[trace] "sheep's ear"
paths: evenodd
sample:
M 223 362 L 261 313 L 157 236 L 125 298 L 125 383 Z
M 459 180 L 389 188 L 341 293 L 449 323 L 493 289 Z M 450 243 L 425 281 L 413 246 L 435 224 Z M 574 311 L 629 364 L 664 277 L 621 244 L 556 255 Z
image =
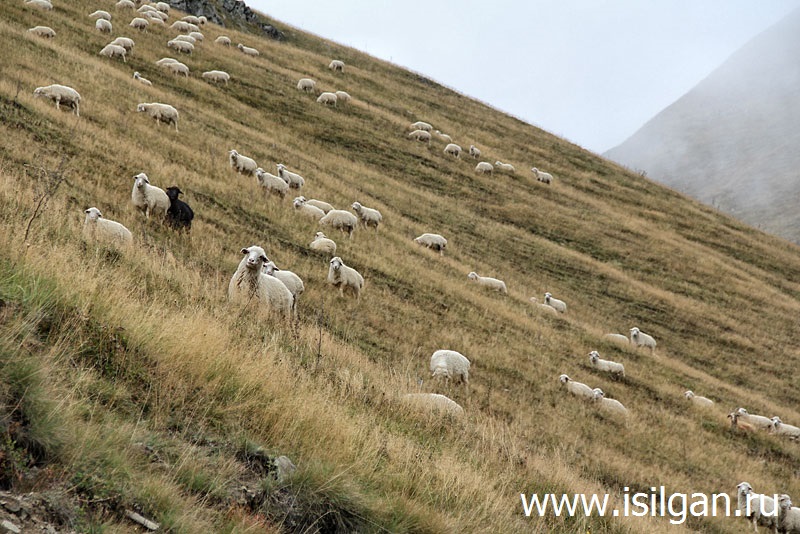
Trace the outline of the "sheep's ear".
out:
M 246 248 L 242 248 L 241 251 L 242 254 L 245 255 L 243 254 L 248 254 L 249 252 L 250 251 Z
M 265 256 L 262 255 L 260 258 L 263 262 L 264 263 L 268 263 L 269 261 L 269 259 Z

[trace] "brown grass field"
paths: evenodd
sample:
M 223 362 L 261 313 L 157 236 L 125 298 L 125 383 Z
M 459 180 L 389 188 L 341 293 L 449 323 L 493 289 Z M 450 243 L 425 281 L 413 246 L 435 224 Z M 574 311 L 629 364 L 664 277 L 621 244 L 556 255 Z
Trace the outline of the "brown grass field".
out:
M 630 492 L 664 485 L 668 492 L 734 493 L 736 484 L 747 479 L 758 492 L 800 494 L 800 445 L 778 437 L 731 430 L 725 415 L 738 406 L 799 425 L 800 248 L 758 231 L 549 134 L 408 71 L 286 26 L 286 43 L 208 25 L 193 55 L 178 58 L 192 69 L 189 79 L 173 77 L 153 64 L 159 57 L 177 57 L 165 44 L 176 33 L 166 27 L 139 34 L 109 0 L 54 0 L 54 11 L 40 11 L 11 0 L 0 7 L 0 399 L 2 403 L 0 486 L 18 491 L 47 491 L 75 507 L 63 525 L 85 532 L 134 532 L 123 511 L 135 508 L 170 532 L 741 532 L 748 526 L 742 518 L 691 518 L 672 526 L 666 517 L 524 517 L 519 493 L 610 493 L 615 506 Z M 270 173 L 281 162 L 307 179 L 300 193 L 346 209 L 357 200 L 384 213 L 380 231 L 357 230 L 352 239 L 328 229 L 341 257 L 367 279 L 360 303 L 326 285 L 327 259 L 307 248 L 319 226 L 294 212 L 290 200 L 264 196 L 252 177 L 239 176 L 227 165 L 230 148 L 252 157 Z M 227 305 L 226 287 L 246 245 L 259 244 L 278 265 L 298 273 L 307 285 L 292 324 Z M 132 177 L 143 171 L 161 188 L 178 184 L 197 215 L 189 237 L 136 213 L 130 202 Z M 480 146 L 485 161 L 515 164 L 515 174 L 476 175 L 471 157 L 445 157 L 441 140 L 425 145 L 406 138 L 410 122 L 427 120 L 463 147 Z M 124 250 L 82 239 L 83 210 L 94 205 L 134 234 L 134 247 Z M 429 355 L 439 347 L 459 350 L 472 361 L 470 390 L 430 380 Z M 558 383 L 562 372 L 625 403 L 631 414 L 625 422 L 567 396 Z M 445 393 L 465 407 L 463 419 L 412 411 L 399 402 L 401 394 L 420 391 Z M 53 83 L 73 86 L 83 96 L 80 119 L 32 95 L 35 87 Z M 626 333 L 635 325 L 657 338 L 656 353 L 614 347 L 601 339 L 604 332 Z M 346 90 L 354 101 L 329 109 L 294 87 L 301 76 L 314 78 L 319 90 Z M 139 102 L 168 102 L 180 111 L 179 133 L 134 111 Z M 128 63 L 98 56 L 101 47 L 120 34 L 137 41 Z M 627 378 L 617 381 L 588 367 L 592 349 L 625 365 Z M 569 303 L 565 316 L 541 314 L 527 299 L 547 291 Z M 288 455 L 299 468 L 288 480 L 276 482 L 264 465 L 276 455 Z M 506 280 L 509 296 L 487 292 L 465 277 L 469 271 Z M 422 232 L 442 233 L 450 241 L 444 257 L 411 241 Z M 87 14 L 98 8 L 112 11 L 113 37 L 99 34 Z M 256 59 L 213 43 L 221 33 L 261 51 Z M 711 410 L 694 410 L 681 396 L 687 388 L 717 401 Z M 215 87 L 199 77 L 210 68 L 230 72 L 232 83 Z M 56 29 L 54 41 L 35 38 L 24 31 L 40 23 Z M 532 165 L 557 177 L 551 187 L 535 182 Z M 333 57 L 346 61 L 344 74 L 327 70 Z M 147 88 L 131 78 L 135 69 L 154 83 Z

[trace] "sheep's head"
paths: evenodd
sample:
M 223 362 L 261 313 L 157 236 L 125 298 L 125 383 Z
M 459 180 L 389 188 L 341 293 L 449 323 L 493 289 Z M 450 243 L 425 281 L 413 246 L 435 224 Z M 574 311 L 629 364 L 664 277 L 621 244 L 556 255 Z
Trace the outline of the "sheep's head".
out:
M 315 235 L 315 240 L 320 239 L 326 238 L 326 235 L 322 232 L 316 232 Z
M 471 272 L 467 275 L 469 280 L 477 280 L 478 278 L 478 277 L 477 273 L 473 272 Z
M 691 400 L 695 395 L 694 394 L 691 390 L 687 390 L 684 394 L 684 395 L 687 400 Z
M 536 167 L 533 167 L 531 170 L 533 173 L 538 175 L 539 171 Z
M 597 400 L 601 399 L 605 397 L 605 395 L 602 389 L 598 388 L 595 388 L 592 390 L 594 395 L 594 399 Z
M 137 107 L 136 111 L 139 112 L 145 112 L 147 108 L 146 104 L 138 104 Z
M 243 50 L 244 46 L 243 44 L 239 43 L 237 46 L 238 49 Z
M 551 293 L 547 292 L 546 292 L 544 296 L 545 300 L 545 302 L 549 304 L 552 297 Z
M 778 499 L 778 503 L 781 509 L 785 511 L 790 509 L 792 506 L 792 502 L 790 496 L 786 494 L 782 494 Z
M 781 419 L 777 416 L 775 416 L 771 418 L 773 425 L 773 427 L 777 428 L 782 423 Z
M 261 270 L 262 266 L 269 261 L 263 248 L 256 246 L 252 246 L 250 247 L 241 249 L 241 253 L 246 256 L 246 260 L 245 264 L 248 269 L 255 270 Z
M 294 199 L 293 204 L 294 208 L 297 209 L 306 204 L 306 200 L 301 197 L 299 197 Z
M 141 189 L 145 187 L 145 185 L 150 183 L 149 179 L 145 173 L 141 173 L 133 177 L 135 181 L 135 186 L 139 189 Z
M 85 210 L 86 217 L 86 221 L 95 221 L 102 218 L 102 214 L 98 208 L 94 207 L 91 207 Z
M 499 161 L 496 161 L 494 165 L 496 166 L 500 166 L 504 164 L 502 162 L 498 160 Z
M 740 416 L 745 415 L 743 416 L 749 415 L 748 411 L 745 408 L 741 407 L 737 409 L 735 413 Z
M 274 263 L 271 260 L 264 263 L 263 268 L 264 273 L 271 276 L 275 273 L 274 272 L 279 270 Z
M 591 363 L 594 364 L 598 362 L 599 358 L 599 353 L 596 351 L 591 351 L 589 354 L 589 358 Z
M 343 263 L 340 257 L 335 257 L 330 260 L 330 267 L 335 271 L 339 271 Z
M 630 329 L 630 332 L 631 338 L 638 338 L 640 331 L 637 327 L 634 327 Z
M 295 198 L 294 201 L 299 201 L 304 203 L 308 201 L 307 200 L 304 196 L 299 196 Z
M 565 374 L 561 374 L 563 375 L 560 375 L 559 379 L 562 385 L 564 385 L 570 381 L 571 380 L 569 376 Z
M 355 201 L 351 206 L 351 208 L 357 212 L 360 212 L 362 208 L 362 206 L 359 202 Z
M 177 186 L 171 186 L 166 189 L 166 193 L 170 200 L 174 201 L 178 199 L 179 195 L 183 193 Z

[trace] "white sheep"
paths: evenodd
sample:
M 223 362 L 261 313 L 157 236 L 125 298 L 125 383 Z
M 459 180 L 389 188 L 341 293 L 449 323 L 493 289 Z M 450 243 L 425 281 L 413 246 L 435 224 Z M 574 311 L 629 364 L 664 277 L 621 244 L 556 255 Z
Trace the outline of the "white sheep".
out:
M 430 132 L 419 129 L 413 131 L 408 134 L 408 137 L 416 140 L 422 142 L 430 142 L 431 138 Z
M 149 21 L 147 19 L 139 17 L 134 17 L 131 21 L 129 25 L 131 27 L 137 29 L 141 31 L 146 31 L 149 25 Z
M 131 195 L 132 202 L 134 206 L 145 214 L 148 219 L 152 214 L 158 218 L 163 220 L 170 206 L 170 200 L 165 191 L 158 187 L 151 185 L 148 177 L 144 172 L 134 176 L 134 183 Z
M 190 24 L 199 25 L 200 21 L 198 17 L 193 15 L 188 15 L 183 17 L 179 20 L 186 22 Z
M 774 416 L 772 419 L 773 424 L 770 430 L 773 434 L 779 435 L 786 436 L 793 440 L 800 439 L 800 429 L 796 426 L 788 424 L 783 423 L 778 416 Z
M 551 293 L 547 292 L 544 296 L 545 305 L 546 304 L 554 308 L 561 313 L 565 313 L 567 310 L 567 306 L 565 302 L 561 300 L 554 298 Z
M 624 345 L 626 346 L 630 344 L 628 337 L 622 334 L 614 333 L 603 334 L 603 339 L 608 342 L 614 343 L 620 345 Z
M 170 10 L 170 6 L 167 2 L 160 1 L 155 4 L 156 9 L 163 13 L 168 14 Z
M 138 13 L 145 13 L 151 11 L 157 11 L 157 9 L 153 6 L 149 4 L 145 4 L 140 7 L 137 10 Z M 136 4 L 141 3 L 140 0 L 136 0 Z
M 745 481 L 737 485 L 737 504 L 742 516 L 751 521 L 755 532 L 758 533 L 758 525 L 764 526 L 777 533 L 777 526 L 778 514 L 777 503 L 775 499 L 762 494 L 755 493 L 750 484 Z
M 702 396 L 695 395 L 691 390 L 687 390 L 684 394 L 684 397 L 695 405 L 705 408 L 712 407 L 714 406 L 714 402 L 712 400 Z
M 337 104 L 338 98 L 335 93 L 331 92 L 322 92 L 318 97 L 316 101 L 317 103 L 321 103 L 325 105 L 331 105 L 336 106 Z
M 284 198 L 289 189 L 289 187 L 287 183 L 279 177 L 265 171 L 261 167 L 257 168 L 255 173 L 257 182 L 260 186 L 264 188 L 265 192 L 271 193 Z
M 152 86 L 152 82 L 149 80 L 141 76 L 141 74 L 137 71 L 138 72 L 134 72 L 133 78 L 141 83 L 146 86 Z
M 133 1 L 131 0 L 120 0 L 115 4 L 115 8 L 119 10 L 120 9 L 135 9 L 135 5 Z
M 590 387 L 583 383 L 577 382 L 573 380 L 566 374 L 562 374 L 559 378 L 562 386 L 565 387 L 570 394 L 577 396 L 585 400 L 590 401 L 595 399 L 595 393 Z
M 435 130 L 435 134 L 442 140 L 448 143 L 452 143 L 452 137 L 449 135 L 444 133 L 439 130 Z
M 339 90 L 334 92 L 337 98 L 337 102 L 340 103 L 346 103 L 351 102 L 352 98 L 349 93 Z
M 493 173 L 494 169 L 494 167 L 491 163 L 487 162 L 480 162 L 476 165 L 475 170 L 475 172 L 482 173 Z
M 186 35 L 182 34 L 177 36 L 172 40 L 178 41 L 182 41 L 187 42 L 193 45 L 197 44 L 196 43 L 196 39 L 190 35 Z
M 240 51 L 246 55 L 253 56 L 257 56 L 260 54 L 259 51 L 254 48 L 249 47 L 242 45 L 244 44 L 238 43 L 237 47 Z
M 727 416 L 731 421 L 731 428 L 739 429 L 744 430 L 750 432 L 756 430 L 752 426 L 744 421 L 740 424 L 738 415 L 735 411 L 728 414 Z
M 334 59 L 330 63 L 328 67 L 330 69 L 334 71 L 335 72 L 343 72 L 344 70 L 345 64 L 343 61 Z
M 26 5 L 46 10 L 52 10 L 53 7 L 51 2 L 47 0 L 26 0 L 25 3 Z
M 318 222 L 323 225 L 328 225 L 343 232 L 348 233 L 348 237 L 352 239 L 352 234 L 358 223 L 357 217 L 352 213 L 348 211 L 335 209 L 330 211 L 323 217 Z
M 533 304 L 540 310 L 550 314 L 557 315 L 558 313 L 556 309 L 546 304 L 539 302 L 538 298 L 534 297 L 530 297 L 529 301 Z
M 655 339 L 651 336 L 645 333 L 640 331 L 637 327 L 630 328 L 630 341 L 634 346 L 638 347 L 642 346 L 647 347 L 654 351 L 656 347 L 656 343 Z
M 191 55 L 194 50 L 194 44 L 187 42 L 173 39 L 173 40 L 168 41 L 167 46 L 179 52 L 184 53 Z
M 446 145 L 446 146 L 443 152 L 446 154 L 454 156 L 455 158 L 459 158 L 462 150 L 460 146 L 454 143 L 450 143 Z
M 800 508 L 793 506 L 790 496 L 786 494 L 781 494 L 778 499 L 777 522 L 777 531 L 784 534 L 800 534 Z
M 150 22 L 154 23 L 158 25 L 165 26 L 165 23 L 169 16 L 165 14 L 158 11 L 148 11 L 143 14 L 146 19 Z
M 364 286 L 364 277 L 354 269 L 344 264 L 341 258 L 337 256 L 331 259 L 327 280 L 327 282 L 339 288 L 340 292 L 340 296 L 344 296 L 344 291 L 346 288 L 352 291 L 358 300 L 360 299 L 360 293 Z
M 741 407 L 734 412 L 736 416 L 736 424 L 740 425 L 743 423 L 757 430 L 762 430 L 769 431 L 774 428 L 774 421 L 771 419 L 761 415 L 749 414 L 745 408 Z
M 97 10 L 87 16 L 91 17 L 90 18 L 106 20 L 110 22 L 112 19 L 111 14 L 106 11 L 102 10 Z
M 230 79 L 230 75 L 226 72 L 218 70 L 212 70 L 201 73 L 203 78 L 215 83 L 223 81 L 227 86 Z
M 407 394 L 402 397 L 402 401 L 406 404 L 419 409 L 428 410 L 433 410 L 459 417 L 464 415 L 464 411 L 462 407 L 454 401 L 444 395 L 432 393 L 415 393 L 413 394 Z
M 496 167 L 503 171 L 512 173 L 516 171 L 513 165 L 506 163 L 504 163 L 499 160 L 495 162 L 495 167 Z
M 190 23 L 182 20 L 178 20 L 173 23 L 170 28 L 179 32 L 188 33 L 197 29 L 197 26 Z
M 163 58 L 156 63 L 160 66 L 168 70 L 173 74 L 177 75 L 182 74 L 188 78 L 190 73 L 188 66 L 183 63 L 172 58 Z
M 225 46 L 231 46 L 232 42 L 230 38 L 228 36 L 220 35 L 215 39 L 215 43 Z
M 187 37 L 191 37 L 197 41 L 202 43 L 204 40 L 204 36 L 201 32 L 197 31 L 191 31 L 187 36 Z
M 469 384 L 469 377 L 470 361 L 463 355 L 457 351 L 440 349 L 435 351 L 431 357 L 430 366 L 430 370 L 433 378 L 442 377 L 447 381 L 454 379 L 457 383 L 462 383 L 467 387 Z
M 95 29 L 102 33 L 112 33 L 113 29 L 112 23 L 108 20 L 100 18 L 95 21 Z
M 601 388 L 594 388 L 593 391 L 594 395 L 593 402 L 599 406 L 602 409 L 608 412 L 618 415 L 627 416 L 629 412 L 622 403 L 615 399 L 607 398 Z
M 432 126 L 428 123 L 422 121 L 418 121 L 416 122 L 411 124 L 410 127 L 413 130 L 422 130 L 427 132 L 431 132 L 432 130 Z
M 477 159 L 481 156 L 481 152 L 478 148 L 473 145 L 470 145 L 469 153 L 473 158 Z
M 47 98 L 55 102 L 56 107 L 59 111 L 62 104 L 69 108 L 73 109 L 76 116 L 80 116 L 79 110 L 80 108 L 81 96 L 76 90 L 70 87 L 58 84 L 51 85 L 37 88 L 33 91 L 34 97 L 40 97 Z
M 254 245 L 248 248 L 244 248 L 240 250 L 244 256 L 230 281 L 228 291 L 228 298 L 230 302 L 247 304 L 251 302 L 263 307 L 268 311 L 274 311 L 286 317 L 290 317 L 294 309 L 294 297 L 287 287 L 281 281 L 276 278 L 265 275 L 262 271 L 263 265 L 269 261 L 263 248 Z
M 135 42 L 132 39 L 125 37 L 116 37 L 110 44 L 120 46 L 122 46 L 129 54 L 135 46 Z
M 145 112 L 158 123 L 174 124 L 177 132 L 178 132 L 178 125 L 179 115 L 177 109 L 170 105 L 161 103 L 141 103 L 137 105 L 136 112 Z
M 296 173 L 289 171 L 284 164 L 277 164 L 278 175 L 293 189 L 299 189 L 304 186 L 305 182 L 303 177 Z
M 127 52 L 125 48 L 121 46 L 112 44 L 107 44 L 98 54 L 109 58 L 121 57 L 125 63 L 126 59 Z
M 534 166 L 531 170 L 535 175 L 538 181 L 542 182 L 546 184 L 551 184 L 553 180 L 553 176 L 548 173 L 540 171 Z
M 507 294 L 508 292 L 505 283 L 499 279 L 488 277 L 479 276 L 476 272 L 471 272 L 467 275 L 469 280 L 473 281 L 483 286 L 502 293 Z
M 98 240 L 126 245 L 132 244 L 133 240 L 131 232 L 124 226 L 118 222 L 103 218 L 100 210 L 95 207 L 91 207 L 85 210 L 86 215 L 82 231 L 85 237 Z
M 382 214 L 376 209 L 364 207 L 357 201 L 350 206 L 358 215 L 365 229 L 371 226 L 375 227 L 376 231 L 377 231 L 379 225 L 382 221 Z
M 332 205 L 326 202 L 320 200 L 314 199 L 307 199 L 303 196 L 297 198 L 300 198 L 308 204 L 316 207 L 322 210 L 326 214 L 335 208 Z
M 259 168 L 255 160 L 251 158 L 238 153 L 236 150 L 229 150 L 229 161 L 230 167 L 240 174 L 251 175 L 255 174 L 258 168 Z
M 316 83 L 313 79 L 307 78 L 301 78 L 298 82 L 296 86 L 297 89 L 302 91 L 309 92 L 314 92 L 316 87 Z
M 415 242 L 428 248 L 439 251 L 442 256 L 447 245 L 447 239 L 438 234 L 430 233 L 423 233 L 423 234 L 413 239 Z
M 309 245 L 311 249 L 325 254 L 331 256 L 335 256 L 337 246 L 335 242 L 329 238 L 322 232 L 316 232 L 314 239 Z
M 319 208 L 315 206 L 308 205 L 303 197 L 294 198 L 293 205 L 296 211 L 304 215 L 306 215 L 318 221 L 324 217 L 325 213 Z
M 36 26 L 27 30 L 27 31 L 39 37 L 46 38 L 53 38 L 56 36 L 56 32 L 51 28 L 47 26 Z
M 297 300 L 304 291 L 305 288 L 302 280 L 298 275 L 291 271 L 279 269 L 273 261 L 268 261 L 263 267 L 264 273 L 269 276 L 273 276 L 282 282 L 292 294 L 296 305 Z
M 199 19 L 200 25 L 205 25 L 208 21 L 207 17 L 202 15 L 198 17 Z
M 607 372 L 618 377 L 625 377 L 625 372 L 623 364 L 609 360 L 601 359 L 599 353 L 594 350 L 589 353 L 589 359 L 591 366 L 601 371 Z

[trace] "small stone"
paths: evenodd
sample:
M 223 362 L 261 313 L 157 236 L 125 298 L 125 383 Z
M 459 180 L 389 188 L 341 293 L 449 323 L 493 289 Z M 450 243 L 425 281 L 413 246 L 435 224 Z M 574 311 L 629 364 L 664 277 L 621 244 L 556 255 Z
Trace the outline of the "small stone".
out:
M 16 534 L 21 534 L 21 529 L 9 521 L 3 520 L 0 524 L 0 531 L 2 532 Z
M 4 508 L 8 511 L 12 513 L 16 513 L 20 511 L 21 507 L 20 503 L 17 499 L 6 497 L 1 500 L 0 502 Z

